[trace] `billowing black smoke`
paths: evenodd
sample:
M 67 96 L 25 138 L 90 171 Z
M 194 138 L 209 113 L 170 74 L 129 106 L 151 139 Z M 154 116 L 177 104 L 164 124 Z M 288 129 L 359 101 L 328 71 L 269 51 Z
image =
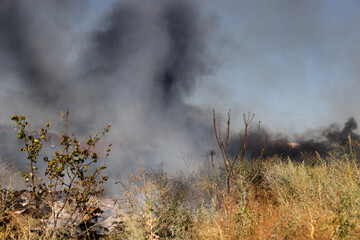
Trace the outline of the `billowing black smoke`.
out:
M 358 141 L 360 140 L 360 136 L 357 134 L 353 132 L 353 131 L 357 129 L 357 124 L 356 120 L 352 117 L 348 119 L 348 120 L 345 124 L 345 125 L 341 130 L 339 125 L 335 124 L 330 125 L 328 128 L 324 130 L 323 134 L 327 139 L 329 141 L 344 145 L 348 142 L 349 136 L 354 140 Z
M 67 97 L 66 84 L 70 80 L 66 70 L 65 57 L 63 49 L 69 26 L 63 18 L 67 18 L 67 11 L 78 4 L 72 3 L 69 1 L 32 1 L 2 0 L 0 6 L 0 60 L 3 66 L 1 80 L 3 82 L 11 82 L 10 85 L 16 85 L 20 87 L 19 94 L 22 101 L 30 101 L 42 107 L 56 108 L 68 105 L 66 101 Z
M 185 0 L 156 0 L 152 1 L 140 0 L 118 1 L 94 24 L 88 14 L 89 5 L 97 1 L 49 0 L 2 0 L 0 6 L 0 112 L 9 118 L 13 114 L 25 114 L 31 117 L 31 122 L 35 129 L 51 119 L 54 123 L 54 133 L 62 126 L 56 123 L 60 111 L 69 108 L 71 130 L 83 134 L 100 129 L 110 122 L 113 126 L 106 141 L 113 142 L 112 158 L 108 163 L 113 174 L 117 176 L 130 171 L 141 163 L 146 166 L 155 166 L 163 162 L 165 168 L 176 167 L 182 164 L 181 158 L 184 154 L 193 153 L 198 156 L 205 151 L 216 146 L 211 123 L 211 110 L 204 110 L 186 103 L 186 97 L 190 95 L 196 87 L 198 81 L 211 71 L 213 59 L 209 53 L 208 42 L 213 30 L 213 22 L 200 11 L 195 1 Z M 342 130 L 338 125 L 332 125 L 323 132 L 323 140 L 296 139 L 297 144 L 291 144 L 286 138 L 280 141 L 265 131 L 267 146 L 265 152 L 266 156 L 278 155 L 296 157 L 302 152 L 316 152 L 324 154 L 336 145 L 345 146 L 349 134 L 355 141 L 360 139 L 354 132 L 357 124 L 352 117 Z M 257 134 L 252 134 L 250 141 L 254 142 Z M 234 147 L 239 142 L 234 141 Z
M 153 75 L 147 76 L 154 81 L 155 93 L 160 97 L 162 101 L 170 101 L 181 94 L 188 93 L 193 89 L 196 79 L 208 70 L 205 59 L 205 29 L 197 11 L 193 5 L 185 1 L 158 1 L 163 3 L 161 6 L 153 6 L 149 4 L 144 4 L 147 6 L 140 6 L 134 3 L 119 4 L 105 19 L 105 28 L 94 32 L 91 38 L 91 46 L 86 50 L 84 63 L 90 77 L 95 75 L 97 79 L 101 76 L 105 76 L 117 71 L 129 58 L 138 57 L 143 54 L 145 58 L 148 52 L 139 52 L 145 46 L 155 40 L 160 42 L 154 45 L 156 52 L 150 53 L 158 56 L 157 65 Z M 156 36 L 150 36 L 154 34 L 161 34 Z
M 77 98 L 75 102 L 82 102 L 85 97 L 86 101 L 82 107 L 82 122 L 87 121 L 89 126 L 93 126 L 93 122 L 99 115 L 104 116 L 114 113 L 123 115 L 116 118 L 126 118 L 127 113 L 135 111 L 135 118 L 147 118 L 141 127 L 147 126 L 154 128 L 153 124 L 159 125 L 159 120 L 168 122 L 175 121 L 177 125 L 185 121 L 196 125 L 198 120 L 192 116 L 194 111 L 201 111 L 183 103 L 183 97 L 188 95 L 195 87 L 197 80 L 210 70 L 208 62 L 209 57 L 206 51 L 206 42 L 210 25 L 200 14 L 194 4 L 187 1 L 168 1 L 158 0 L 159 4 L 134 2 L 118 3 L 104 18 L 101 25 L 89 35 L 89 41 L 80 53 L 81 78 L 77 83 L 77 90 L 82 99 Z M 178 114 L 183 117 L 173 119 Z M 114 118 L 106 121 L 114 122 Z M 81 123 L 82 127 L 87 126 Z
M 208 114 L 204 114 L 203 110 L 185 103 L 184 98 L 193 92 L 197 81 L 211 70 L 207 48 L 207 40 L 212 29 L 212 22 L 201 14 L 193 1 L 180 0 L 170 1 L 162 0 L 150 1 L 119 1 L 107 12 L 96 25 L 88 23 L 86 1 L 27 0 L 3 0 L 0 5 L 0 58 L 1 64 L 0 78 L 5 87 L 1 89 L 1 110 L 3 115 L 22 114 L 31 115 L 33 125 L 58 118 L 60 110 L 70 109 L 70 123 L 76 133 L 84 134 L 99 129 L 109 123 L 113 125 L 108 141 L 115 141 L 113 152 L 112 171 L 119 173 L 139 164 L 154 166 L 160 162 L 171 163 L 170 167 L 179 165 L 179 154 L 197 151 L 204 151 L 212 133 L 208 123 Z
M 35 101 L 45 101 L 50 104 L 58 98 L 58 93 L 51 90 L 54 89 L 48 87 L 53 76 L 47 73 L 43 67 L 40 58 L 31 42 L 29 34 L 29 19 L 27 19 L 26 8 L 22 5 L 20 1 L 6 0 L 1 2 L 0 11 L 0 24 L 1 38 L 0 43 L 2 54 L 7 52 L 8 60 L 12 62 L 14 69 L 22 80 L 25 88 L 29 90 L 28 94 L 32 96 Z M 47 90 L 43 91 L 38 86 L 42 85 Z
M 357 127 L 357 121 L 352 117 L 346 121 L 342 129 L 339 124 L 335 123 L 324 129 L 319 129 L 314 132 L 311 137 L 304 135 L 300 137 L 296 137 L 291 142 L 288 137 L 282 134 L 274 134 L 264 129 L 258 132 L 251 129 L 247 135 L 247 140 L 246 142 L 247 150 L 246 154 L 247 158 L 260 156 L 263 146 L 265 146 L 263 156 L 265 158 L 276 156 L 284 158 L 290 157 L 289 158 L 295 161 L 302 161 L 304 156 L 318 154 L 321 156 L 327 156 L 334 151 L 348 151 L 349 149 L 348 142 L 349 144 L 349 136 L 352 142 L 353 140 L 360 144 L 360 135 L 354 132 Z M 241 131 L 242 136 L 235 134 L 231 135 L 229 142 L 229 154 L 232 155 L 236 154 L 244 145 L 244 131 Z M 355 143 L 352 147 L 357 146 Z M 263 140 L 265 140 L 265 145 L 263 141 Z
M 340 127 L 340 125 L 335 123 L 324 129 L 318 139 L 313 139 L 305 137 L 299 138 L 292 142 L 285 138 L 281 139 L 268 139 L 268 144 L 265 150 L 265 157 L 277 155 L 277 156 L 288 157 L 295 160 L 302 156 L 300 154 L 312 154 L 317 153 L 323 156 L 325 156 L 331 152 L 331 151 L 338 150 L 345 147 L 345 150 L 349 141 L 349 137 L 354 141 L 360 141 L 360 135 L 359 135 L 353 131 L 357 129 L 357 121 L 352 117 L 348 119 L 343 128 Z

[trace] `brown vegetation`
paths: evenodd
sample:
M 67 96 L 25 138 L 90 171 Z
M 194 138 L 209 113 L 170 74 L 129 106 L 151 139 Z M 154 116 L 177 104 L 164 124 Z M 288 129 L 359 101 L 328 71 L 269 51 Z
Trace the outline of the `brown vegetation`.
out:
M 124 193 L 121 199 L 120 211 L 113 210 L 113 217 L 107 216 L 109 225 L 105 225 L 102 213 L 106 205 L 101 205 L 98 201 L 105 201 L 104 196 L 94 195 L 92 207 L 86 220 L 44 229 L 39 222 L 39 217 L 44 223 L 55 210 L 53 205 L 44 204 L 50 195 L 39 198 L 38 207 L 31 186 L 28 191 L 18 192 L 12 190 L 11 186 L 2 186 L 0 206 L 0 239 L 184 239 L 360 239 L 360 166 L 358 162 L 358 154 L 359 144 L 349 137 L 346 151 L 331 152 L 325 158 L 316 153 L 302 155 L 301 161 L 294 162 L 287 158 L 272 157 L 265 160 L 252 154 L 254 147 L 247 144 L 247 130 L 253 118 L 251 114 L 244 117 L 245 131 L 242 135 L 242 144 L 239 151 L 232 156 L 229 152 L 230 112 L 224 139 L 214 112 L 214 128 L 221 154 L 218 158 L 213 151 L 207 155 L 203 164 L 195 172 L 183 171 L 171 174 L 161 170 L 140 168 L 138 172 L 133 174 L 120 186 Z M 71 213 L 75 204 L 65 204 L 64 213 Z M 259 125 L 257 146 L 260 146 L 260 127 Z M 65 201 L 59 201 L 60 207 Z

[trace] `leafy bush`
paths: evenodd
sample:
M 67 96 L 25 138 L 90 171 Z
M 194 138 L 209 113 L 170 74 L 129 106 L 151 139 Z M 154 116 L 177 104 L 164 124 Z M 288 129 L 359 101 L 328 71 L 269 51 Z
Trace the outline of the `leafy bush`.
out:
M 95 146 L 104 136 L 109 130 L 110 124 L 102 132 L 98 132 L 93 136 L 89 136 L 86 141 L 86 146 L 81 146 L 79 141 L 74 134 L 68 135 L 68 122 L 69 112 L 67 111 L 61 114 L 65 121 L 65 128 L 59 139 L 60 144 L 59 148 L 54 152 L 53 156 L 48 156 L 44 150 L 45 144 L 48 139 L 48 131 L 51 123 L 47 123 L 45 128 L 39 129 L 39 136 L 35 136 L 28 130 L 30 126 L 25 116 L 13 116 L 12 120 L 19 126 L 18 137 L 23 143 L 21 151 L 26 152 L 30 167 L 27 171 L 21 173 L 31 190 L 31 194 L 35 203 L 35 214 L 43 231 L 49 227 L 50 223 L 54 230 L 58 227 L 59 220 L 62 220 L 60 228 L 86 221 L 92 215 L 96 208 L 96 206 L 92 198 L 98 197 L 104 190 L 102 184 L 108 179 L 107 176 L 102 176 L 101 172 L 106 168 L 105 164 L 98 165 L 98 161 L 102 160 L 93 150 Z M 41 216 L 40 209 L 40 205 L 45 199 L 49 199 L 49 204 L 52 210 L 51 216 Z M 40 164 L 45 164 L 46 168 L 45 173 L 40 173 L 38 169 Z M 68 209 L 68 215 L 65 221 L 63 212 Z M 108 147 L 106 155 L 107 157 L 111 148 Z M 45 179 L 41 178 L 45 175 Z

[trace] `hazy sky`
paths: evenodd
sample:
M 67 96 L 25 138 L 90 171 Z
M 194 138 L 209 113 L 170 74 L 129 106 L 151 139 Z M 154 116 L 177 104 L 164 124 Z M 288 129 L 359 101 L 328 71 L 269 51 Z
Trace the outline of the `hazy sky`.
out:
M 301 132 L 311 128 L 327 125 L 332 122 L 338 122 L 342 124 L 348 117 L 353 116 L 358 120 L 360 116 L 358 104 L 360 99 L 358 92 L 360 88 L 360 50 L 358 46 L 360 42 L 360 1 L 324 1 L 262 0 L 234 1 L 213 1 L 201 1 L 202 9 L 218 16 L 218 39 L 214 48 L 220 58 L 214 74 L 206 81 L 202 81 L 192 99 L 195 102 L 220 109 L 233 108 L 236 113 L 251 111 L 256 113 L 265 125 L 276 131 L 289 132 Z

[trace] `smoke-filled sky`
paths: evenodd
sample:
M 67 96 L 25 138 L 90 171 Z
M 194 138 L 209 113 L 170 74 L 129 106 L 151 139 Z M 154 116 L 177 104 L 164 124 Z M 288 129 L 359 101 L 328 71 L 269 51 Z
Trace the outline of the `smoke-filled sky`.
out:
M 253 112 L 269 131 L 289 136 L 306 133 L 311 135 L 312 129 L 325 128 L 334 122 L 344 123 L 351 116 L 359 119 L 358 103 L 360 99 L 360 50 L 358 46 L 360 39 L 360 1 L 312 0 L 223 0 L 152 0 L 117 0 L 63 0 L 0 0 L 0 120 L 8 118 L 13 114 L 29 114 L 34 124 L 56 119 L 62 109 L 69 108 L 73 130 L 81 134 L 99 129 L 109 123 L 113 125 L 109 138 L 117 140 L 114 169 L 126 169 L 143 161 L 147 165 L 163 163 L 176 167 L 184 156 L 193 153 L 199 154 L 214 146 L 212 130 L 212 108 L 224 115 L 230 107 L 233 114 L 233 125 L 239 129 L 241 125 L 243 112 Z

